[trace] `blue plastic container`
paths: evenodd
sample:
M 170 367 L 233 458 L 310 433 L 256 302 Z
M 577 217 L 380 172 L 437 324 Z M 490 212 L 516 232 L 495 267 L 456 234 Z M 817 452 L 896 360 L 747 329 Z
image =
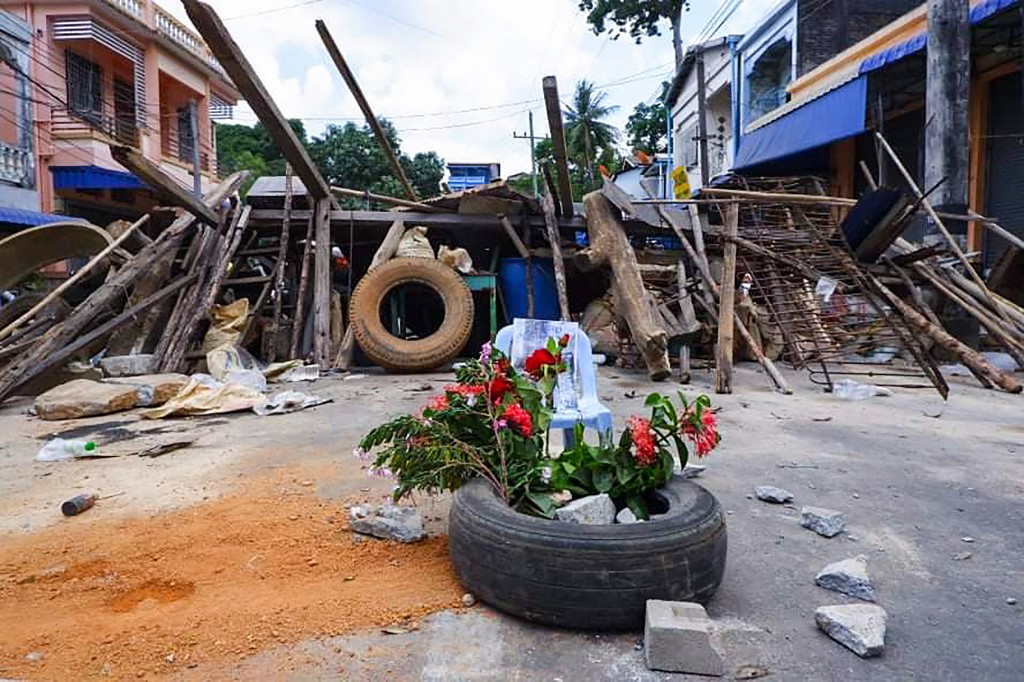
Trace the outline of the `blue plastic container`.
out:
M 526 260 L 522 258 L 502 258 L 499 267 L 499 279 L 509 323 L 514 317 L 527 318 Z M 552 260 L 532 258 L 532 279 L 534 290 L 534 319 L 559 320 L 559 308 Z

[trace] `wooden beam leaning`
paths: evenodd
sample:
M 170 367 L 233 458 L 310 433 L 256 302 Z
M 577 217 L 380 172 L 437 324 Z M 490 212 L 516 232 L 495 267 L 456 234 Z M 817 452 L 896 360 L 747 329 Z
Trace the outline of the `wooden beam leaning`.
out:
M 311 213 L 307 219 L 307 227 L 300 269 L 299 285 L 296 297 L 296 305 L 293 316 L 293 321 L 289 354 L 289 358 L 294 359 L 298 356 L 305 326 L 306 310 L 306 300 L 308 296 L 308 285 L 314 237 L 314 217 Z
M 271 138 L 302 181 L 307 191 L 315 199 L 329 198 L 330 194 L 328 185 L 240 49 L 217 14 L 210 5 L 196 0 L 182 0 L 190 19 L 248 104 L 258 116 Z
M 555 76 L 544 76 L 543 81 L 543 92 L 550 133 L 552 141 L 557 172 L 560 201 L 560 216 L 566 218 L 572 217 L 574 212 L 571 185 L 569 175 L 566 145 L 561 108 L 557 87 L 557 80 Z
M 733 364 L 733 343 L 736 261 L 736 243 L 726 240 L 724 248 L 723 270 L 721 288 L 718 339 L 716 350 L 716 362 L 715 389 L 717 393 L 732 393 L 731 385 Z M 724 235 L 735 236 L 738 228 L 738 206 L 731 204 L 726 207 L 725 214 Z
M 418 201 L 416 193 L 399 162 L 379 121 L 374 114 L 352 71 L 349 67 L 323 20 L 318 19 L 315 23 L 316 29 L 328 53 L 359 106 L 381 149 L 387 158 L 394 174 L 401 184 L 408 198 L 412 201 Z
M 285 271 L 290 240 L 291 211 L 293 199 L 293 174 L 290 165 L 286 165 L 284 208 L 285 213 L 279 240 L 277 259 L 274 272 L 274 301 L 273 316 L 269 331 L 269 342 L 263 343 L 264 359 L 267 363 L 272 363 L 276 358 L 278 333 L 283 304 Z M 259 314 L 260 310 L 258 306 L 251 312 L 254 316 Z M 263 336 L 265 341 L 268 336 L 266 329 Z
M 561 249 L 561 237 L 554 209 L 554 202 L 550 195 L 543 195 L 541 199 L 541 205 L 544 213 L 548 236 L 552 252 L 558 299 L 561 319 L 567 321 L 571 319 L 567 296 L 567 287 L 564 264 Z
M 340 195 L 360 199 L 368 199 L 373 201 L 411 208 L 430 213 L 452 213 L 444 209 L 429 205 L 413 200 L 404 200 L 399 198 L 341 187 L 331 186 L 331 192 Z
M 314 325 L 313 348 L 315 362 L 322 367 L 327 367 L 331 360 L 330 315 L 331 281 L 331 269 L 330 198 L 321 198 L 316 201 L 314 220 L 315 248 L 314 269 L 313 304 Z
M 216 224 L 219 218 L 216 209 L 210 207 L 137 150 L 126 146 L 111 144 L 109 148 L 114 159 L 150 187 L 163 199 L 196 215 L 209 224 Z

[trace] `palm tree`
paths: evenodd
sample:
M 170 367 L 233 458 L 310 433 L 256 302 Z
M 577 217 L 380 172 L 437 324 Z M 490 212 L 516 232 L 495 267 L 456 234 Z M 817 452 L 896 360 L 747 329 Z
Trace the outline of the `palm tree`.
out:
M 617 110 L 618 106 L 604 104 L 607 93 L 602 91 L 595 91 L 594 84 L 582 79 L 576 85 L 571 106 L 565 109 L 567 152 L 579 168 L 583 168 L 585 181 L 589 184 L 593 178 L 594 160 L 600 155 L 601 151 L 614 149 L 619 136 L 618 129 L 602 120 Z

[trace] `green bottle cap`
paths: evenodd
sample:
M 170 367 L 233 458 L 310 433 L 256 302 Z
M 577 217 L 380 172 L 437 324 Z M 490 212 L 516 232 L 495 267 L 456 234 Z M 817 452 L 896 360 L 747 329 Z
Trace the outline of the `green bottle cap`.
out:
M 90 452 L 95 450 L 97 446 L 95 442 L 91 441 L 87 442 L 86 442 L 84 447 L 85 451 Z

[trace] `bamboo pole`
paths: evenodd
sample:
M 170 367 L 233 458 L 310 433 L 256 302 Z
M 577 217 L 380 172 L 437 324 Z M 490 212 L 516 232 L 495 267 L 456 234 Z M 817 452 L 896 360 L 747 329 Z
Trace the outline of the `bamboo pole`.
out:
M 440 213 L 450 213 L 451 211 L 416 201 L 407 200 L 394 197 L 335 186 L 331 186 L 330 189 L 332 193 L 343 196 L 362 199 L 368 199 L 372 201 L 410 208 L 414 208 L 423 212 Z
M 139 228 L 149 220 L 151 214 L 146 214 L 130 226 L 116 239 L 109 245 L 97 254 L 73 275 L 52 291 L 34 306 L 0 331 L 0 340 L 6 338 L 18 328 L 21 324 L 30 319 L 75 284 L 81 280 L 97 266 L 105 258 L 113 252 Z

